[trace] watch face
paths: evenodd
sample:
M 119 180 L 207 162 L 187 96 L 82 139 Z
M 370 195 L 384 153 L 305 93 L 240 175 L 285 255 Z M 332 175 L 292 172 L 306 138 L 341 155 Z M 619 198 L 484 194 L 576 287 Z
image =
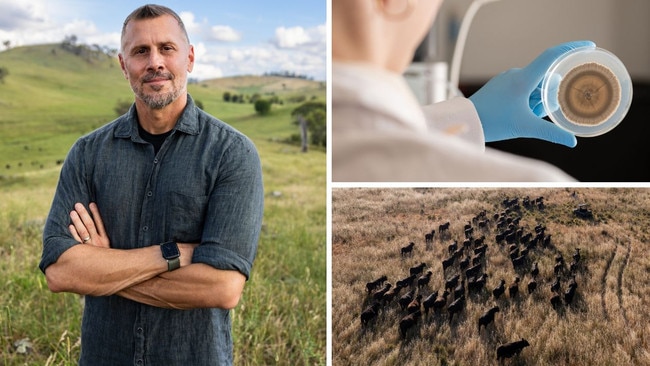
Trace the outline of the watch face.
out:
M 161 243 L 162 257 L 166 259 L 173 259 L 179 257 L 180 255 L 177 244 L 174 242 L 167 242 L 162 244 Z

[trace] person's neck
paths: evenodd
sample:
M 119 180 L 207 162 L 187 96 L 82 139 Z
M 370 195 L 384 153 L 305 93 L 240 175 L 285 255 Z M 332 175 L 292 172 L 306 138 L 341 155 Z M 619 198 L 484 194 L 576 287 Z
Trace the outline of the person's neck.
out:
M 156 135 L 165 133 L 173 129 L 178 119 L 182 113 L 187 103 L 187 94 L 184 93 L 171 103 L 162 109 L 153 109 L 149 107 L 141 100 L 137 98 L 135 102 L 139 122 L 144 130 L 151 134 Z

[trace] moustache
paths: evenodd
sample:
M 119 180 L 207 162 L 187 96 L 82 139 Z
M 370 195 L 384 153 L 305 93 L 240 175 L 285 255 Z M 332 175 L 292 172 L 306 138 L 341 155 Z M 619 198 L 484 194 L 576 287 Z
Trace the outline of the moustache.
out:
M 168 80 L 172 80 L 174 78 L 172 74 L 171 73 L 157 72 L 155 73 L 150 73 L 144 76 L 142 80 L 144 82 L 148 82 L 155 79 L 160 79 L 160 78 Z

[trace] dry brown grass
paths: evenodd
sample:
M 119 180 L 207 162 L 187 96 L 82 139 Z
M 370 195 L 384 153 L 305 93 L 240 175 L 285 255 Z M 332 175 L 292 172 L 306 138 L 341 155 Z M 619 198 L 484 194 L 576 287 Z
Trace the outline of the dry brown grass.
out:
M 497 365 L 495 350 L 498 344 L 525 338 L 532 345 L 504 364 L 536 365 L 650 365 L 650 258 L 646 244 L 650 238 L 650 189 L 551 188 L 483 189 L 432 188 L 428 189 L 334 189 L 332 196 L 332 356 L 334 365 L 439 365 Z M 366 283 L 383 275 L 393 284 L 408 275 L 409 268 L 421 262 L 427 263 L 434 275 L 425 295 L 444 287 L 441 260 L 447 256 L 447 245 L 451 240 L 440 240 L 436 232 L 433 250 L 425 251 L 424 234 L 445 221 L 451 221 L 451 238 L 463 241 L 462 226 L 481 210 L 487 210 L 489 216 L 503 209 L 500 203 L 504 197 L 545 196 L 546 207 L 543 211 L 522 209 L 521 225 L 531 232 L 537 223 L 546 224 L 548 234 L 552 234 L 553 247 L 531 251 L 531 257 L 539 262 L 538 290 L 530 295 L 524 291 L 531 274 L 523 275 L 519 299 L 511 299 L 506 295 L 496 302 L 490 293 L 502 277 L 509 284 L 516 275 L 505 248 L 494 243 L 494 227 L 489 231 L 486 271 L 489 275 L 486 293 L 469 298 L 462 313 L 450 325 L 446 312 L 421 320 L 415 330 L 403 341 L 399 335 L 398 322 L 403 313 L 396 304 L 388 305 L 369 326 L 362 328 L 359 317 L 361 312 L 370 302 L 365 290 Z M 582 256 L 581 267 L 576 276 L 579 286 L 573 304 L 554 310 L 549 303 L 555 253 L 562 253 L 568 264 L 574 249 L 580 247 Z M 496 303 L 501 307 L 494 323 L 479 333 L 477 329 L 478 316 Z M 588 203 L 595 214 L 593 220 L 577 219 L 571 212 L 581 202 Z M 416 243 L 414 257 L 402 260 L 398 250 L 411 241 Z

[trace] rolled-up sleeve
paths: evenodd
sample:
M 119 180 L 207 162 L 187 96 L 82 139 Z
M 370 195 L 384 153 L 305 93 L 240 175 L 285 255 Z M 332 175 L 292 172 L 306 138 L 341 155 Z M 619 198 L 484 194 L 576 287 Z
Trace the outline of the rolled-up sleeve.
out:
M 68 227 L 71 221 L 69 215 L 76 202 L 81 202 L 87 205 L 89 200 L 89 192 L 87 184 L 84 178 L 85 172 L 85 166 L 80 158 L 83 154 L 80 151 L 83 145 L 81 141 L 77 141 L 68 154 L 62 168 L 53 201 L 45 226 L 43 234 L 43 248 L 41 260 L 38 267 L 44 272 L 47 267 L 56 262 L 61 255 L 67 250 L 78 243 L 69 232 Z
M 262 223 L 264 200 L 261 166 L 258 154 L 252 142 L 243 136 L 235 139 L 224 155 L 219 168 L 218 180 L 210 195 L 204 226 L 201 245 L 196 248 L 193 255 L 193 262 L 207 264 L 218 269 L 240 271 L 248 280 L 256 253 Z

